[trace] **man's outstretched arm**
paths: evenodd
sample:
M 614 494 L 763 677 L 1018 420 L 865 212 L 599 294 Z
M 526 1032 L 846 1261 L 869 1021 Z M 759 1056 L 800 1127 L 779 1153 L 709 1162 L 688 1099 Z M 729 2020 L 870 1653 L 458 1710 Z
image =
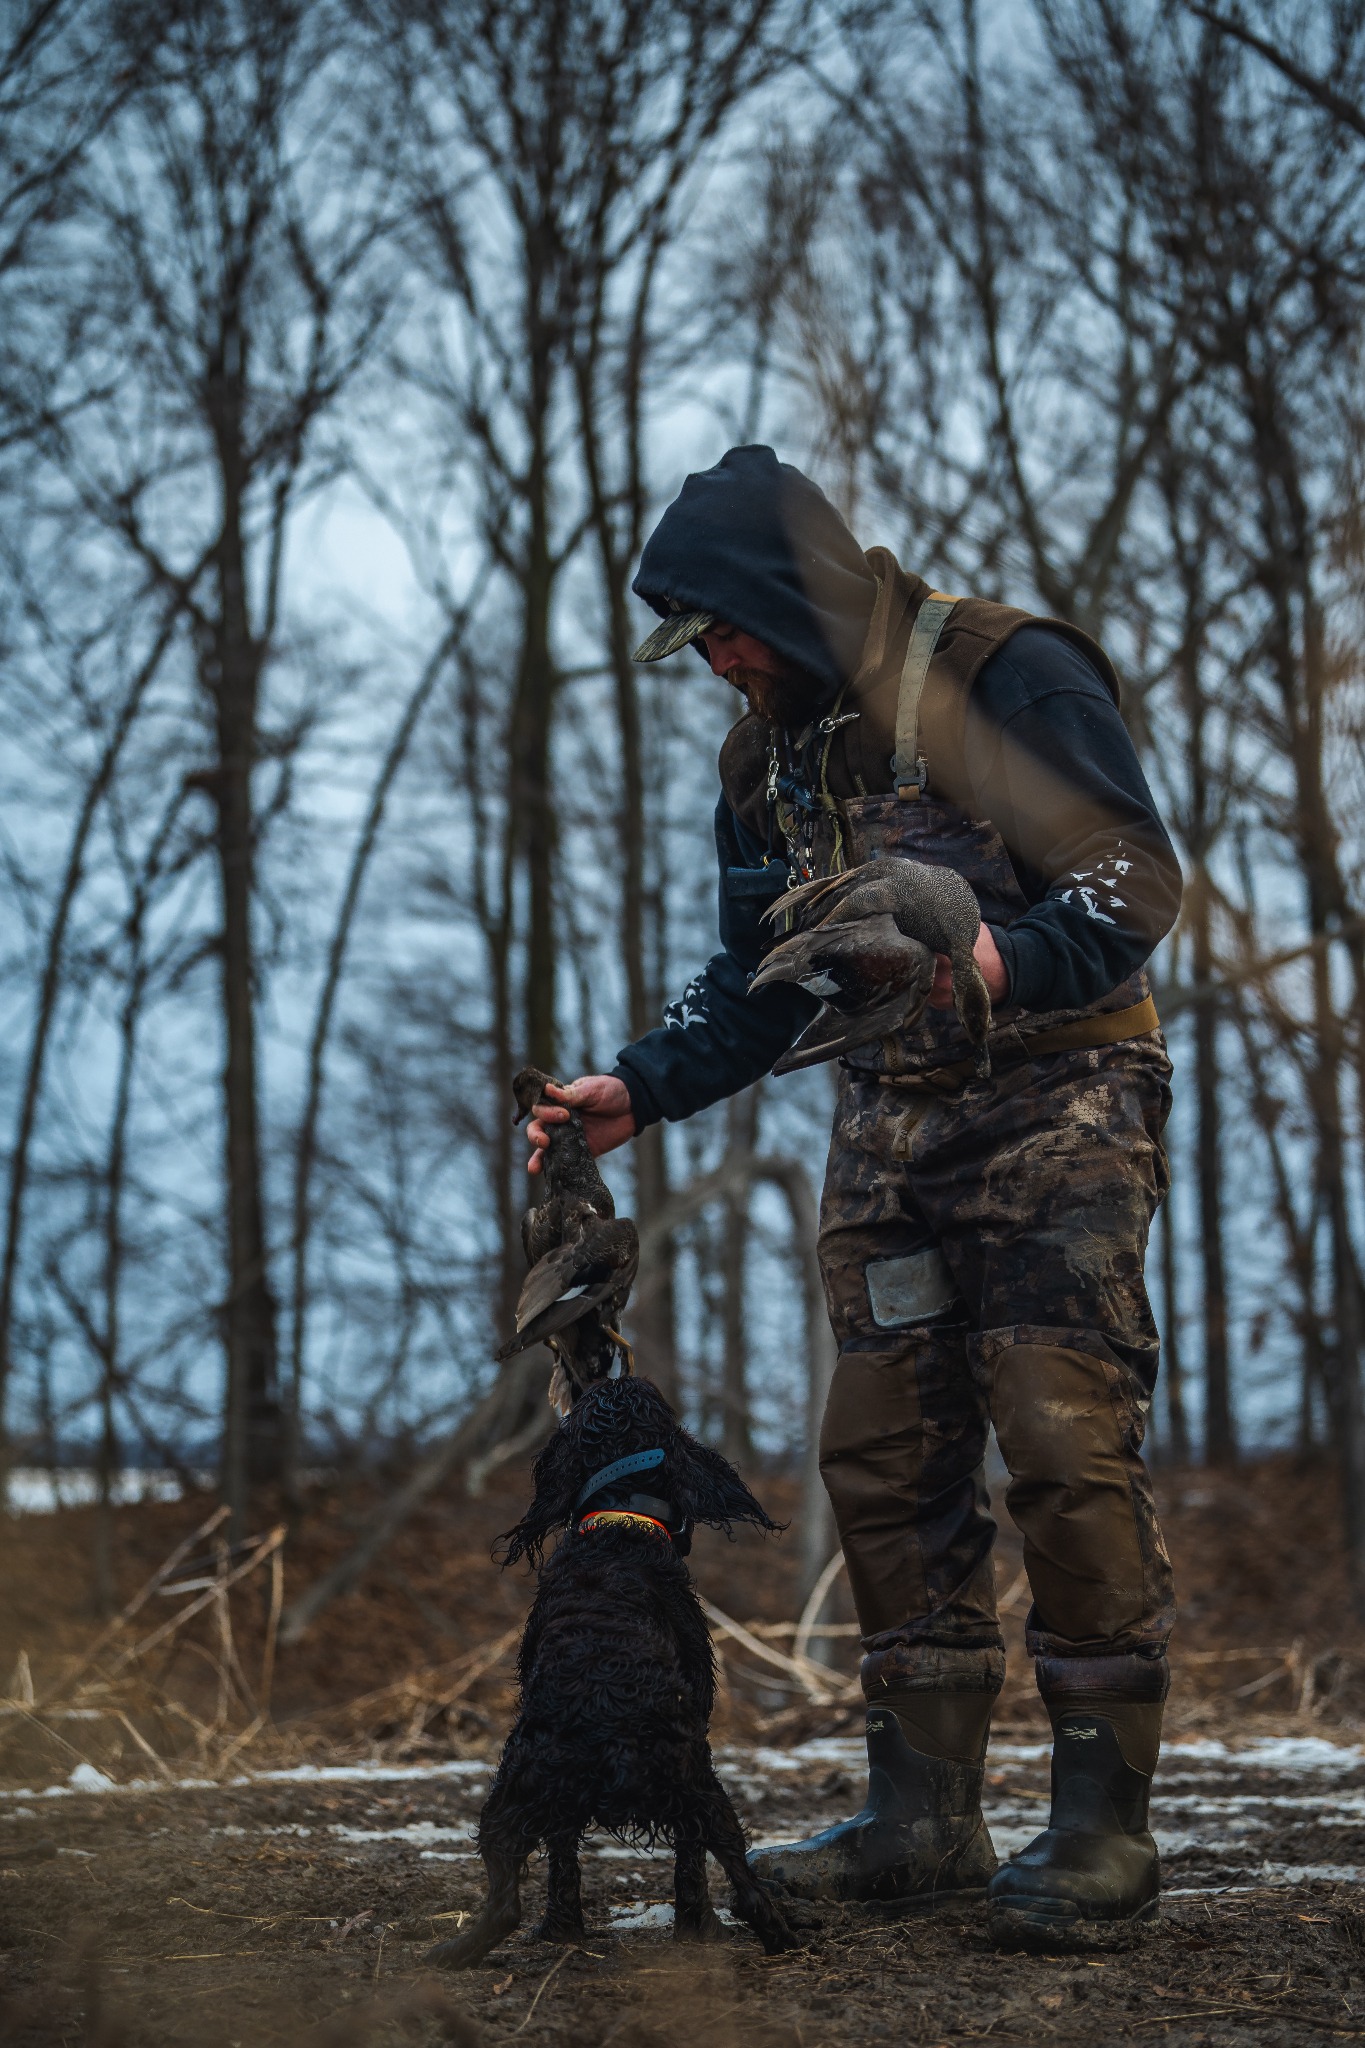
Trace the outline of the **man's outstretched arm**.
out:
M 735 1093 L 765 1075 L 820 1008 L 815 998 L 788 984 L 748 994 L 748 983 L 769 941 L 760 921 L 762 910 L 783 892 L 786 868 L 762 866 L 762 853 L 722 799 L 715 819 L 720 876 L 720 931 L 723 947 L 666 1010 L 663 1024 L 621 1050 L 614 1074 L 583 1077 L 558 1094 L 580 1112 L 590 1146 L 599 1156 L 661 1119 L 677 1121 Z M 539 1152 L 548 1141 L 546 1125 L 568 1115 L 552 1102 L 539 1107 L 527 1133 L 535 1147 L 530 1170 L 539 1170 Z

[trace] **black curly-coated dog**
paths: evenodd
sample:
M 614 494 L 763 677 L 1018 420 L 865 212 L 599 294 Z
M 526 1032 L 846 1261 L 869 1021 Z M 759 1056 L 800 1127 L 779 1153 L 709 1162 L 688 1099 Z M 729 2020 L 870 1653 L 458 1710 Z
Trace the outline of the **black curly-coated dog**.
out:
M 705 1859 L 709 1849 L 733 1885 L 736 1909 L 771 1954 L 795 1944 L 788 1921 L 746 1866 L 743 1830 L 713 1766 L 707 1735 L 716 1684 L 711 1640 L 684 1560 L 695 1524 L 776 1526 L 727 1461 L 682 1430 L 658 1390 L 646 1380 L 626 1377 L 593 1385 L 571 1410 L 534 1464 L 535 1499 L 504 1542 L 506 1564 L 526 1556 L 538 1567 L 550 1532 L 567 1524 L 567 1533 L 543 1568 L 519 1651 L 520 1709 L 480 1818 L 478 1843 L 490 1885 L 486 1906 L 471 1929 L 430 1951 L 427 1962 L 455 1968 L 477 1964 L 521 1922 L 519 1883 L 528 1855 L 540 1846 L 548 1850 L 548 1905 L 536 1935 L 571 1942 L 584 1936 L 578 1852 L 581 1835 L 594 1823 L 623 1838 L 671 1843 L 675 1858 L 675 1935 L 681 1939 L 713 1939 L 721 1927 L 708 1898 Z

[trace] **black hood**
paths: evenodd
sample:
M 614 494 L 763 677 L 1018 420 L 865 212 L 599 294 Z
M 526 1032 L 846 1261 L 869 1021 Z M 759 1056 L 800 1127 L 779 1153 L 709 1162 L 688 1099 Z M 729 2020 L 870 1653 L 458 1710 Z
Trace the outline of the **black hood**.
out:
M 835 508 L 812 481 L 764 445 L 731 448 L 714 468 L 690 475 L 646 544 L 632 589 L 658 613 L 705 611 L 754 636 L 823 682 L 831 696 L 851 678 L 859 663 L 876 591 L 876 580 L 864 554 Z

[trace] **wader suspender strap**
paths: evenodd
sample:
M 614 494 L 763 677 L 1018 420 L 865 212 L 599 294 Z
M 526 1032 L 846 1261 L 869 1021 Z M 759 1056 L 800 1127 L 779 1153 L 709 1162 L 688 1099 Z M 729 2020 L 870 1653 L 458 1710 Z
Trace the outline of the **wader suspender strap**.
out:
M 903 800 L 917 800 L 923 795 L 927 779 L 927 766 L 919 750 L 919 720 L 920 702 L 929 667 L 945 624 L 958 599 L 933 591 L 921 603 L 914 620 L 901 677 L 897 706 L 895 752 L 890 763 L 897 794 Z

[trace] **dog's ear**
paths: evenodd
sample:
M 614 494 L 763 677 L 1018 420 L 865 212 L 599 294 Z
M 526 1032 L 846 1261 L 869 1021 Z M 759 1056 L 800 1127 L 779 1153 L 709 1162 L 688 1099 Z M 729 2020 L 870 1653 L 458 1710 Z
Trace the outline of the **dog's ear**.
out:
M 514 1564 L 525 1555 L 535 1567 L 540 1565 L 545 1539 L 568 1520 L 584 1479 L 584 1463 L 578 1432 L 565 1420 L 541 1451 L 532 1465 L 534 1497 L 523 1518 L 497 1541 L 494 1554 L 503 1565 Z
M 679 1504 L 690 1521 L 729 1531 L 735 1523 L 748 1523 L 772 1533 L 785 1526 L 773 1521 L 734 1468 L 720 1453 L 679 1432 L 684 1441 L 675 1448 L 681 1477 L 676 1487 Z

